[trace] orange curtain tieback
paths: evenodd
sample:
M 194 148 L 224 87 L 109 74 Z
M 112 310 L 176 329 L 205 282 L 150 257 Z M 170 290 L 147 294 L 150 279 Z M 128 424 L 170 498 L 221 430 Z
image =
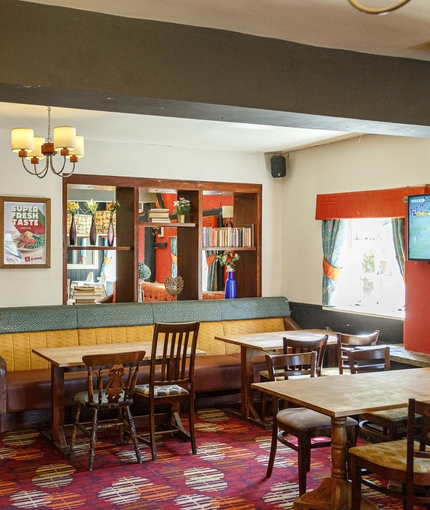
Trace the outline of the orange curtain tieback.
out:
M 333 266 L 324 258 L 323 261 L 323 266 L 324 274 L 330 279 L 334 281 L 338 279 L 341 268 L 337 268 Z

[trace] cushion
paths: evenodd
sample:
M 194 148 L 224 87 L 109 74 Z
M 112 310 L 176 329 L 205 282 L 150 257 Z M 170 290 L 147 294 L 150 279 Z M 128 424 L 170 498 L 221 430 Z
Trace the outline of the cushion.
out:
M 316 428 L 331 428 L 331 418 L 328 416 L 306 408 L 302 408 L 289 408 L 279 411 L 276 418 L 277 418 L 279 428 L 288 427 L 303 431 L 310 430 Z M 357 425 L 357 422 L 351 418 L 347 418 L 347 426 Z
M 405 439 L 400 440 L 385 442 L 350 448 L 349 451 L 351 454 L 371 462 L 377 465 L 400 471 L 406 471 L 406 452 L 407 440 Z M 430 459 L 414 459 L 414 471 L 418 473 L 430 473 Z M 419 443 L 415 443 L 417 448 L 419 447 Z M 425 449 L 430 450 L 430 448 Z
M 154 396 L 157 397 L 169 396 L 178 395 L 187 395 L 189 392 L 185 389 L 177 385 L 171 385 L 159 386 L 155 385 L 154 388 Z M 140 394 L 146 397 L 149 397 L 149 385 L 139 385 L 135 387 L 135 394 Z
M 88 392 L 80 392 L 75 395 L 74 400 L 77 402 L 81 403 L 83 405 L 87 405 L 89 402 L 89 396 Z M 101 403 L 106 405 L 109 404 L 109 399 L 108 401 L 106 390 L 102 390 L 101 393 Z M 99 391 L 97 390 L 95 391 L 94 392 L 94 397 L 93 402 L 97 404 L 98 404 L 99 395 Z M 118 400 L 118 404 L 124 402 L 124 392 L 121 392 L 120 396 Z

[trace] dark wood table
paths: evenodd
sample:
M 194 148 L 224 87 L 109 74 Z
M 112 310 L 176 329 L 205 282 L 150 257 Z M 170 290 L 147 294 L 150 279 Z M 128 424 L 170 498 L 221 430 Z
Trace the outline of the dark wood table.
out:
M 82 359 L 83 355 L 93 354 L 142 351 L 146 351 L 145 360 L 150 360 L 152 347 L 152 342 L 144 342 L 116 343 L 79 346 L 47 348 L 34 348 L 32 352 L 48 361 L 51 365 L 51 423 L 50 438 L 54 445 L 67 457 L 71 457 L 72 455 L 66 440 L 64 410 L 65 405 L 64 388 L 64 376 L 65 372 L 71 369 L 85 369 Z M 204 351 L 198 350 L 195 355 L 205 355 Z
M 346 455 L 347 435 L 346 424 L 347 416 L 351 416 L 374 411 L 406 407 L 410 397 L 420 400 L 430 400 L 430 368 L 419 368 L 370 373 L 355 375 L 348 374 L 295 380 L 254 383 L 252 387 L 271 395 L 330 416 L 332 421 L 332 463 L 331 476 L 324 479 L 316 490 L 308 492 L 296 499 L 293 508 L 299 510 L 347 510 L 351 508 L 351 487 L 346 475 Z M 375 510 L 379 507 L 362 497 L 361 510 Z
M 253 397 L 253 392 L 251 385 L 254 381 L 254 357 L 259 354 L 277 351 L 283 348 L 283 338 L 286 337 L 293 339 L 304 340 L 314 340 L 325 335 L 329 335 L 329 344 L 336 344 L 337 340 L 336 333 L 330 331 L 315 329 L 301 330 L 295 330 L 270 332 L 266 332 L 247 334 L 215 336 L 215 339 L 240 346 L 241 352 L 241 407 L 240 414 L 242 418 L 249 420 L 265 428 L 271 424 L 261 420 L 259 414 L 254 406 Z

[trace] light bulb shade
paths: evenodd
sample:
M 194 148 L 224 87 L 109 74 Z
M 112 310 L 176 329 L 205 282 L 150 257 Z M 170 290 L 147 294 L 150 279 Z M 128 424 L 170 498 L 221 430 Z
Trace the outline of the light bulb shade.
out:
M 75 150 L 71 150 L 69 155 L 68 158 L 70 158 L 70 156 L 75 156 L 78 158 L 83 158 L 84 156 L 84 140 L 83 136 L 77 135 L 76 136 L 76 146 Z
M 76 149 L 76 129 L 70 126 L 59 126 L 54 128 L 53 132 L 54 136 L 54 146 L 55 150 L 59 150 L 63 149 L 74 150 Z
M 32 152 L 28 152 L 27 158 L 26 159 L 30 160 L 33 158 L 37 158 L 41 160 L 45 158 L 42 152 L 42 146 L 45 142 L 45 140 L 43 137 L 35 136 L 34 139 L 34 148 Z
M 222 217 L 225 218 L 233 218 L 234 216 L 234 207 L 232 206 L 222 206 Z
M 17 153 L 21 151 L 33 151 L 34 145 L 34 130 L 27 128 L 15 128 L 11 130 L 11 150 Z

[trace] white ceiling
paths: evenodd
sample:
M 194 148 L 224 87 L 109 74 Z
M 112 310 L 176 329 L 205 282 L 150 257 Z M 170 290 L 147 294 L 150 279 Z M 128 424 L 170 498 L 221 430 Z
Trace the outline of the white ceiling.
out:
M 410 58 L 430 61 L 430 0 L 412 0 L 406 5 L 395 11 L 383 16 L 366 15 L 359 12 L 344 0 L 119 0 L 31 0 L 35 3 L 61 6 L 123 16 L 228 30 L 329 48 L 345 49 L 360 52 Z M 280 152 L 344 137 L 347 133 L 195 120 L 53 108 L 52 125 L 72 124 L 87 140 L 115 141 L 128 141 L 149 144 L 227 150 L 270 152 Z M 0 103 L 0 130 L 10 131 L 11 127 L 34 127 L 35 134 L 46 135 L 46 110 L 39 106 L 32 107 Z M 368 7 L 380 7 L 394 4 L 399 0 L 362 0 Z

